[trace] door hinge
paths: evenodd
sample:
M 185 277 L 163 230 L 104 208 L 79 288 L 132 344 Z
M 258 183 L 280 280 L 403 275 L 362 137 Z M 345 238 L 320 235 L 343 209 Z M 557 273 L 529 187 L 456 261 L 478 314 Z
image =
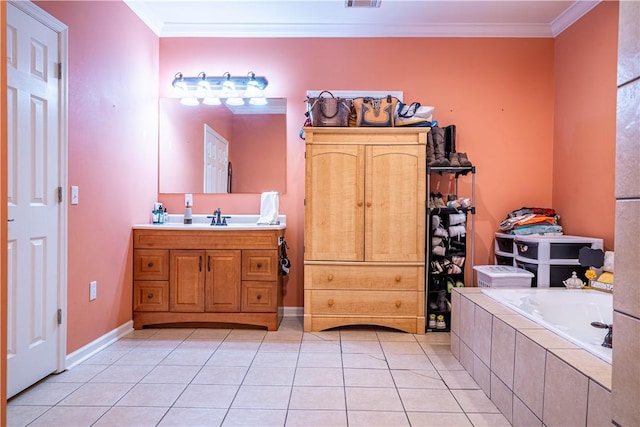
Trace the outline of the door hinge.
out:
M 58 202 L 61 203 L 62 203 L 62 188 L 60 185 L 57 190 L 58 196 Z
M 62 324 L 62 309 L 58 309 L 57 312 L 57 324 L 60 325 Z
M 57 77 L 58 79 L 62 79 L 62 63 L 58 63 L 57 69 L 58 73 Z

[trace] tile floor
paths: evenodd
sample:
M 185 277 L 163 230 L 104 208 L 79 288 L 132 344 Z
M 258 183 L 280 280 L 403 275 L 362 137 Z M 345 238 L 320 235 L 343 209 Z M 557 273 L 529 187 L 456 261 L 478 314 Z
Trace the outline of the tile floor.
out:
M 344 426 L 509 426 L 507 421 L 449 351 L 449 333 L 408 334 L 382 328 L 362 327 L 347 327 L 319 333 L 302 333 L 302 319 L 285 317 L 278 331 L 271 332 L 255 329 L 148 329 L 133 332 L 72 369 L 49 377 L 10 400 L 7 408 L 8 426 Z

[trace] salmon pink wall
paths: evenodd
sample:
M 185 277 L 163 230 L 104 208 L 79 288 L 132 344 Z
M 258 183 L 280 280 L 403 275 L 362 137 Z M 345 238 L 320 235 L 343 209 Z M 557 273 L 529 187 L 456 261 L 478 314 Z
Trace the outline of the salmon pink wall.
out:
M 433 38 L 263 39 L 161 38 L 160 43 L 159 95 L 170 96 L 173 76 L 179 71 L 186 75 L 230 73 L 244 75 L 250 70 L 269 78 L 268 97 L 287 97 L 287 191 L 280 199 L 280 211 L 287 215 L 287 238 L 292 265 L 285 294 L 285 306 L 303 307 L 304 142 L 297 135 L 304 121 L 306 91 L 326 89 L 341 90 L 402 90 L 405 100 L 435 106 L 434 118 L 442 125 L 457 124 L 457 150 L 467 152 L 471 161 L 477 166 L 476 187 L 477 202 L 475 256 L 476 264 L 492 263 L 493 233 L 509 211 L 526 205 L 551 206 L 553 151 L 553 39 Z M 208 214 L 219 206 L 225 213 L 254 214 L 259 213 L 259 195 L 201 195 L 195 195 L 194 213 Z M 170 212 L 183 212 L 183 194 L 159 194 Z M 461 194 L 470 194 L 470 179 L 460 178 Z M 328 212 L 337 222 L 341 212 Z M 374 56 L 363 52 L 381 52 Z
M 158 39 L 123 2 L 38 1 L 37 4 L 69 27 L 68 103 L 69 107 L 68 169 L 69 185 L 79 185 L 79 204 L 68 207 L 68 274 L 67 353 L 72 352 L 132 319 L 132 223 L 148 222 L 150 209 L 157 195 L 158 123 Z M 98 282 L 97 299 L 89 302 L 89 283 L 92 279 Z
M 604 238 L 606 250 L 614 250 L 615 197 L 614 193 L 616 128 L 618 5 L 617 1 L 604 1 L 555 39 L 554 85 L 555 91 L 554 115 L 553 184 L 553 207 L 561 213 L 563 230 L 566 234 L 591 236 Z

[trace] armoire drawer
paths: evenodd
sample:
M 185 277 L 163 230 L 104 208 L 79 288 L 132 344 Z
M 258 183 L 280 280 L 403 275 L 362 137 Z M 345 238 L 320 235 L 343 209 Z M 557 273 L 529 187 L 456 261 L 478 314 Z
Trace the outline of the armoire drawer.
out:
M 278 304 L 277 297 L 277 282 L 243 281 L 242 286 L 241 311 L 244 312 L 273 312 L 277 311 Z
M 331 265 L 304 265 L 304 280 L 306 289 L 366 289 L 373 290 L 377 289 L 384 290 L 424 290 L 424 281 L 423 266 L 377 266 L 373 265 L 359 266 Z
M 169 272 L 169 250 L 163 250 L 141 249 L 136 249 L 134 252 L 134 272 L 133 270 L 134 280 L 168 280 Z
M 168 281 L 134 281 L 133 304 L 133 311 L 168 311 L 169 307 L 168 289 L 169 289 Z
M 264 281 L 277 280 L 278 270 L 278 250 L 242 250 L 242 280 L 262 280 Z
M 311 309 L 314 315 L 351 315 L 374 316 L 416 316 L 420 311 L 420 303 L 419 298 L 424 295 L 414 291 L 376 291 L 340 290 L 310 290 Z

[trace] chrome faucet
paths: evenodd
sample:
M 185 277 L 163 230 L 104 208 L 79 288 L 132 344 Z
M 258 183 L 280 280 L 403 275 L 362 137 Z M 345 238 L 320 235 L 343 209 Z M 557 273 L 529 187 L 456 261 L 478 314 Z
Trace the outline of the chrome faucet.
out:
M 226 218 L 228 217 L 222 217 L 220 208 L 219 208 L 213 212 L 213 216 L 207 216 L 207 218 L 212 218 L 210 225 L 215 226 L 225 226 L 227 225 Z
M 613 325 L 611 324 L 606 324 L 599 322 L 591 322 L 591 326 L 598 328 L 604 329 L 608 329 L 607 333 L 604 338 L 604 340 L 602 344 L 602 346 L 608 348 L 612 348 L 612 342 L 613 338 L 612 335 Z

